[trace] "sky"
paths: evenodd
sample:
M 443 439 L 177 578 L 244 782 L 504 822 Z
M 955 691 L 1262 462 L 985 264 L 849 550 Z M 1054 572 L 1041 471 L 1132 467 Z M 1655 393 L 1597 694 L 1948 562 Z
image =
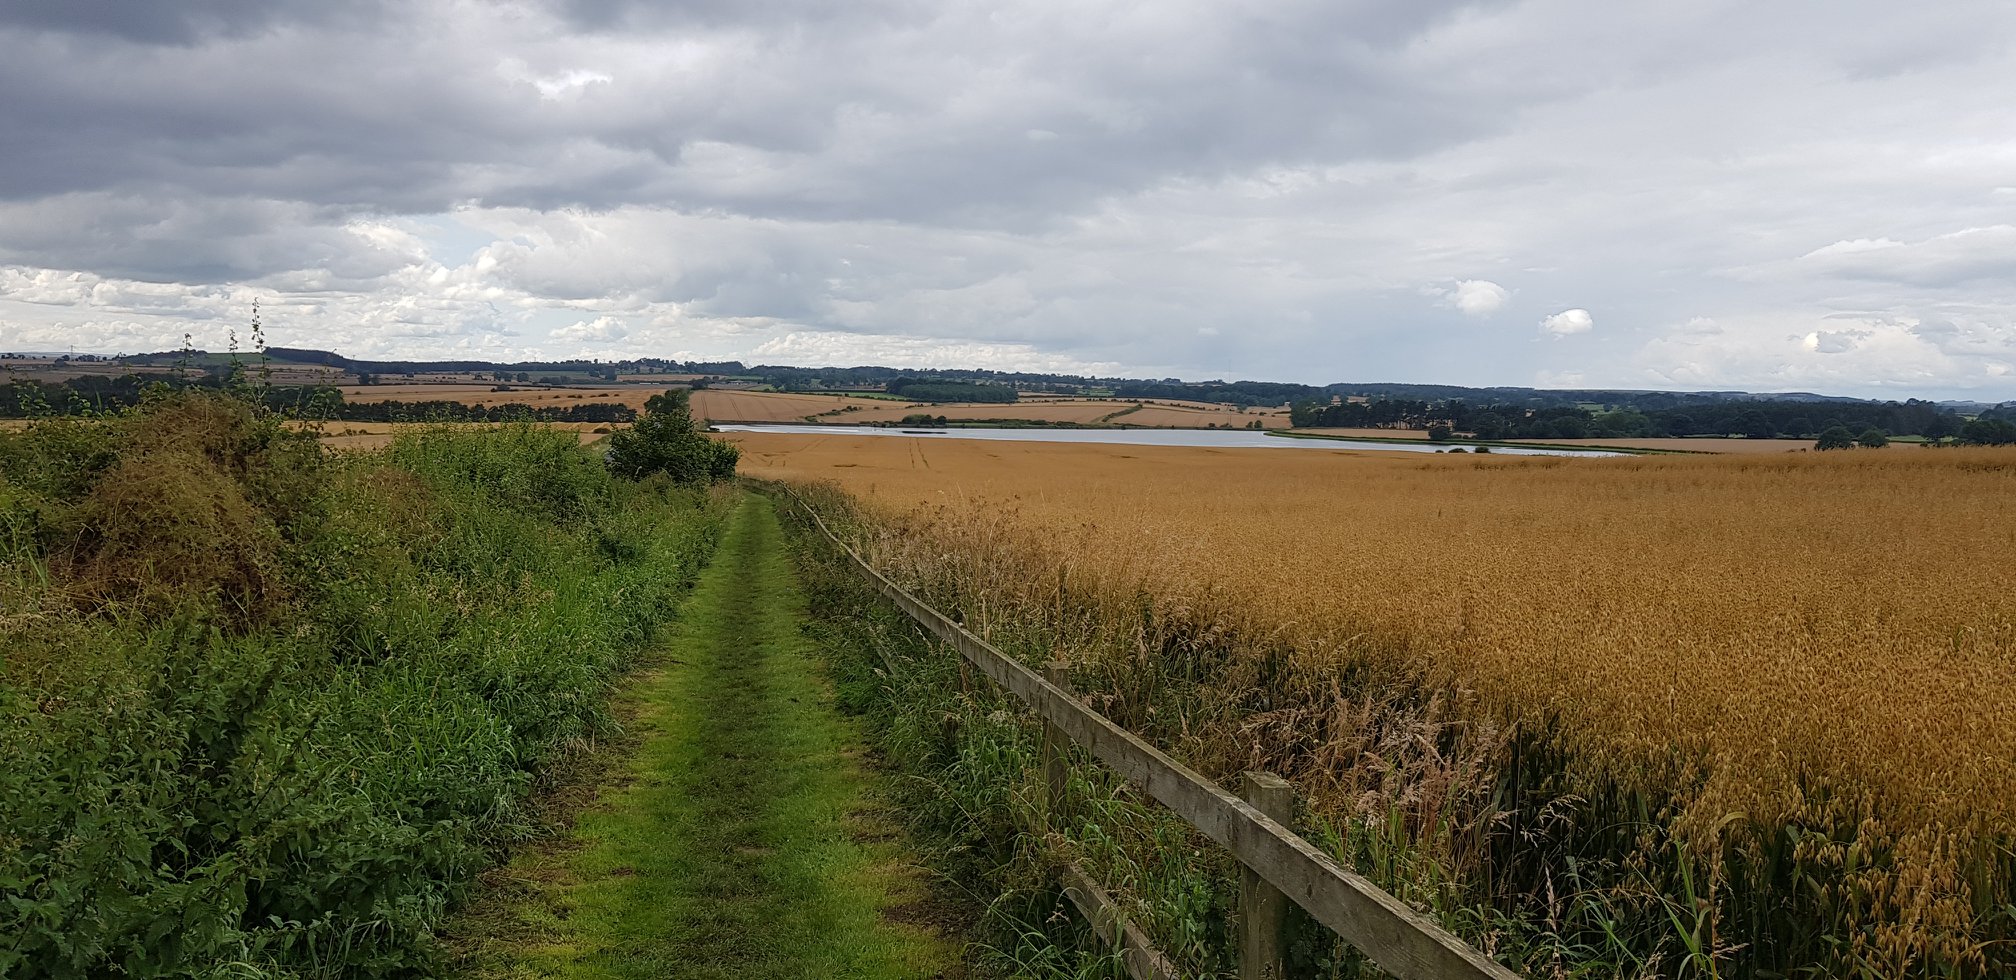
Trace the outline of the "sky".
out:
M 223 346 L 259 302 L 268 342 L 377 358 L 667 357 L 789 364 L 991 368 L 1158 377 L 1820 392 L 1878 397 L 2016 399 L 2016 5 L 2003 0 L 1372 2 L 809 0 L 5 0 L 0 28 L 0 350 L 111 352 Z

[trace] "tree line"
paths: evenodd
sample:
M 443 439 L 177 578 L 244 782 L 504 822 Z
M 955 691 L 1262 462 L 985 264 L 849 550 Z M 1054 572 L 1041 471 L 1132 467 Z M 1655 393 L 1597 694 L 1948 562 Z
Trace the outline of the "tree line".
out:
M 261 388 L 254 396 L 269 408 L 297 418 L 328 421 L 386 422 L 413 421 L 499 422 L 510 421 L 625 423 L 636 421 L 637 410 L 620 404 L 591 402 L 563 407 L 524 404 L 472 405 L 449 400 L 349 402 L 338 388 L 323 386 L 273 386 Z M 139 405 L 149 391 L 188 389 L 220 390 L 232 385 L 227 372 L 216 371 L 185 378 L 131 375 L 114 378 L 87 376 L 60 381 L 18 380 L 0 388 L 0 419 L 102 414 Z
M 1717 436 L 1721 437 L 1814 439 L 1838 429 L 1859 440 L 1870 433 L 1985 444 L 2016 443 L 2012 408 L 1989 409 L 1972 421 L 1931 402 L 1763 401 L 1705 402 L 1661 409 L 1603 408 L 1563 405 L 1535 407 L 1497 403 L 1475 404 L 1462 400 L 1379 399 L 1331 403 L 1304 401 L 1291 404 L 1291 422 L 1297 427 L 1398 427 L 1467 434 L 1486 440 Z

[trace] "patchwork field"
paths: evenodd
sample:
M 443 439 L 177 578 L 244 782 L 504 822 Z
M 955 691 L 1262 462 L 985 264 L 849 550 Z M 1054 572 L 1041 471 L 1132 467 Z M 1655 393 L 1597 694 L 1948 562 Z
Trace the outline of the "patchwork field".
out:
M 1980 449 L 1585 460 L 1190 449 L 740 434 L 746 474 L 793 481 L 834 481 L 867 507 L 871 550 L 885 567 L 967 611 L 969 625 L 1013 636 L 1055 627 L 1061 649 L 1127 648 L 1148 600 L 1195 636 L 1253 659 L 1253 670 L 1227 668 L 1221 705 L 1184 724 L 1193 751 L 1228 765 L 1267 763 L 1316 790 L 1315 808 L 1346 820 L 1428 804 L 1418 837 L 1441 839 L 1457 864 L 1462 834 L 1503 832 L 1491 813 L 1512 744 L 1527 754 L 1511 785 L 1552 804 L 1528 814 L 1608 868 L 1667 868 L 1663 897 L 1697 874 L 1731 962 L 1756 968 L 1824 964 L 1828 974 L 1989 976 L 2012 963 L 2016 892 L 2016 628 L 2016 451 Z M 1365 776 L 1369 734 L 1423 710 L 1418 696 L 1370 697 L 1338 679 L 1394 671 L 1436 698 L 1435 764 L 1408 775 L 1410 748 L 1378 749 L 1376 777 Z M 1256 716 L 1242 708 L 1259 690 L 1275 707 Z
M 698 418 L 713 421 L 803 423 L 811 416 L 855 406 L 876 406 L 878 402 L 835 395 L 760 392 L 731 389 L 707 388 L 693 393 L 691 402 L 693 414 Z

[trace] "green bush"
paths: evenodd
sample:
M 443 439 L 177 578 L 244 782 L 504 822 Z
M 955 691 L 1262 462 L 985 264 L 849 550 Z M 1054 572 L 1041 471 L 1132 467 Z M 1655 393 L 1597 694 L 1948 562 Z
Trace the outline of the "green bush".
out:
M 534 829 L 524 801 L 554 759 L 609 728 L 603 695 L 710 553 L 725 499 L 664 484 L 617 481 L 572 435 L 527 426 L 404 434 L 384 453 L 330 457 L 277 422 L 220 395 L 178 395 L 108 418 L 41 422 L 0 439 L 0 897 L 0 977 L 197 976 L 345 977 L 421 973 L 432 968 L 432 931 L 500 848 Z
M 661 473 L 682 484 L 714 482 L 733 478 L 740 451 L 732 444 L 701 435 L 688 407 L 688 391 L 673 389 L 647 400 L 645 414 L 629 429 L 613 434 L 608 441 L 607 467 L 613 473 L 632 480 Z

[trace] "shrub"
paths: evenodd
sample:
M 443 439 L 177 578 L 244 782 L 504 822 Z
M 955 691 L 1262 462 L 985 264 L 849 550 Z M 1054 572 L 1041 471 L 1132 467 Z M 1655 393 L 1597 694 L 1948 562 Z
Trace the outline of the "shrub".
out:
M 733 476 L 740 451 L 732 444 L 702 436 L 688 407 L 688 392 L 675 388 L 648 400 L 645 412 L 630 429 L 610 435 L 607 462 L 609 471 L 632 481 L 656 473 L 664 473 L 677 483 L 688 484 L 725 480 Z

